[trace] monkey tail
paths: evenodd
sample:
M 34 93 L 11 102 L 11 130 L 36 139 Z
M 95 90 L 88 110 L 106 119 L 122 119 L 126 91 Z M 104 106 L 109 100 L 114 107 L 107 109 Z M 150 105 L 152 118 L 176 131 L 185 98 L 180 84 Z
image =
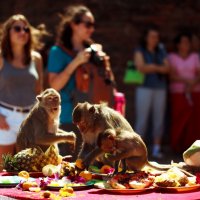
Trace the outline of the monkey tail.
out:
M 155 162 L 151 162 L 147 161 L 147 166 L 148 166 L 155 169 L 162 171 L 166 171 L 170 169 L 170 168 L 174 166 L 170 164 L 159 164 Z M 179 170 L 185 174 L 186 175 L 190 177 L 193 177 L 196 176 L 191 173 L 185 170 L 179 166 L 178 165 Z
M 167 170 L 171 168 L 173 166 L 170 164 L 158 164 L 157 162 L 153 162 L 147 161 L 147 166 L 148 166 L 152 168 L 159 170 L 163 170 L 161 171 L 166 170 Z

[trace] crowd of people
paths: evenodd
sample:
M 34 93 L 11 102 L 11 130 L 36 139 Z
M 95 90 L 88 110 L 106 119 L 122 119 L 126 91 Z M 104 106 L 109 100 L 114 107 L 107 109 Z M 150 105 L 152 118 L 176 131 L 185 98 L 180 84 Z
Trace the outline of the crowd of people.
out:
M 92 35 L 95 30 L 95 20 L 91 11 L 83 5 L 77 6 L 68 7 L 58 26 L 55 44 L 49 50 L 47 63 L 48 83 L 43 84 L 44 78 L 44 70 L 42 56 L 37 51 L 41 44 L 41 40 L 42 32 L 31 26 L 25 16 L 20 14 L 12 16 L 3 24 L 0 51 L 0 163 L 2 154 L 10 153 L 14 155 L 17 133 L 21 123 L 25 118 L 33 105 L 35 101 L 35 96 L 44 90 L 44 84 L 59 91 L 61 98 L 61 112 L 60 123 L 63 130 L 70 131 L 74 130 L 77 134 L 77 148 L 73 154 L 77 154 L 81 141 L 81 137 L 72 122 L 72 111 L 76 103 L 87 101 L 91 103 L 97 103 L 106 102 L 109 106 L 113 107 L 114 101 L 114 93 L 116 92 L 114 75 L 110 66 L 109 57 L 103 50 L 102 45 L 95 43 L 92 39 Z M 171 139 L 171 144 L 174 151 L 181 152 L 191 145 L 195 140 L 199 139 L 200 127 L 198 120 L 200 113 L 200 70 L 199 55 L 192 51 L 192 40 L 191 35 L 187 33 L 183 33 L 177 36 L 175 40 L 175 52 L 167 54 L 163 44 L 161 44 L 159 30 L 153 26 L 146 30 L 142 38 L 141 43 L 134 51 L 134 61 L 136 66 L 139 71 L 145 74 L 144 83 L 137 87 L 135 103 L 136 120 L 134 130 L 144 138 L 148 125 L 148 120 L 150 113 L 152 116 L 153 149 L 152 154 L 156 157 L 162 156 L 160 152 L 164 126 L 167 92 L 169 87 L 169 94 L 171 113 L 171 127 L 170 131 Z M 73 146 L 60 144 L 59 148 L 62 155 L 71 154 L 73 151 Z
M 193 50 L 192 41 L 192 35 L 187 31 L 182 32 L 177 35 L 174 40 L 174 51 L 167 53 L 163 45 L 160 40 L 159 31 L 156 26 L 150 26 L 145 32 L 141 41 L 140 47 L 135 49 L 134 54 L 134 61 L 137 69 L 145 75 L 144 81 L 141 85 L 137 87 L 135 96 L 136 110 L 136 115 L 135 130 L 144 138 L 147 131 L 149 123 L 148 120 L 150 115 L 152 123 L 152 129 L 153 141 L 152 156 L 156 158 L 161 158 L 162 156 L 161 149 L 162 139 L 166 117 L 165 116 L 167 98 L 169 100 L 169 110 L 170 126 L 169 130 L 170 144 L 174 152 L 181 153 L 187 149 L 190 145 L 200 137 L 200 129 L 198 121 L 200 114 L 200 88 L 199 90 L 200 82 L 200 58 L 198 53 Z

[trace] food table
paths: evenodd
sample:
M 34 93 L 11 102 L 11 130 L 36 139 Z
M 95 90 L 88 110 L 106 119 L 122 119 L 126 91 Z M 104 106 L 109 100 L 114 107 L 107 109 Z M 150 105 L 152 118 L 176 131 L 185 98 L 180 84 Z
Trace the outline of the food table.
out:
M 84 189 L 86 190 L 78 190 L 74 192 L 76 196 L 61 198 L 62 197 L 56 198 L 53 199 L 60 199 L 58 200 L 65 199 L 70 199 L 91 200 L 125 200 L 123 199 L 132 200 L 173 200 L 171 199 L 180 200 L 195 200 L 200 199 L 200 187 L 196 190 L 192 191 L 178 192 L 171 192 L 161 191 L 157 189 L 151 189 L 144 191 L 140 193 L 125 194 L 121 193 L 112 193 L 108 191 L 101 189 L 97 189 L 93 187 L 89 188 Z M 33 192 L 20 190 L 14 187 L 10 188 L 6 187 L 0 188 L 0 200 L 18 199 L 23 200 L 35 200 L 48 199 L 42 197 L 43 190 L 39 192 Z M 2 172 L 0 176 L 12 175 L 11 174 L 6 172 Z M 53 193 L 57 195 L 58 195 L 58 191 L 50 191 Z
M 125 200 L 123 199 L 132 200 L 174 200 L 195 200 L 200 199 L 200 190 L 195 191 L 191 192 L 177 193 L 167 193 L 156 191 L 151 191 L 138 194 L 126 194 L 128 195 L 122 194 L 115 194 L 109 193 L 103 190 L 95 189 L 89 189 L 87 190 L 75 191 L 75 196 L 73 197 L 66 197 L 61 199 L 69 199 L 90 200 Z M 38 193 L 26 191 L 22 191 L 15 188 L 1 188 L 0 191 L 0 195 L 23 200 L 33 199 L 37 200 L 46 199 L 41 197 L 41 193 Z M 56 193 L 58 192 L 53 192 Z

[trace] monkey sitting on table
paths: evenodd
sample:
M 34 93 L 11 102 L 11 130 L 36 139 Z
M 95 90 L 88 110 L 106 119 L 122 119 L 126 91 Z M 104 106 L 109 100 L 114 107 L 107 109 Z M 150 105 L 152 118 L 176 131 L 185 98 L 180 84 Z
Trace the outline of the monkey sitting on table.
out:
M 80 131 L 83 139 L 83 145 L 78 157 L 83 160 L 83 164 L 87 169 L 92 161 L 99 160 L 105 164 L 109 161 L 112 163 L 115 163 L 115 173 L 119 172 L 117 166 L 120 160 L 122 160 L 123 172 L 127 171 L 126 170 L 126 164 L 129 169 L 136 171 L 141 170 L 146 164 L 156 169 L 163 170 L 169 169 L 171 165 L 155 166 L 148 162 L 148 154 L 146 146 L 141 137 L 136 133 L 134 131 L 128 122 L 121 114 L 110 108 L 102 104 L 90 104 L 86 102 L 84 103 L 80 103 L 74 108 L 72 116 L 74 124 L 76 124 Z M 106 159 L 104 155 L 108 152 L 112 152 L 114 150 L 116 154 L 111 156 Z M 115 142 L 117 144 L 115 147 Z
M 83 145 L 78 157 L 83 160 L 83 164 L 88 168 L 89 164 L 95 160 L 99 160 L 104 164 L 108 164 L 108 163 L 104 156 L 101 156 L 105 153 L 97 145 L 97 139 L 100 133 L 113 132 L 113 134 L 117 134 L 121 132 L 126 131 L 130 136 L 134 136 L 135 134 L 132 128 L 125 118 L 119 113 L 103 104 L 90 104 L 86 102 L 84 103 L 80 103 L 74 108 L 72 116 L 73 116 L 73 120 L 74 124 L 78 127 L 81 133 L 83 140 Z
M 130 133 L 126 131 L 116 130 L 116 133 L 110 131 L 99 134 L 97 141 L 98 146 L 104 153 L 108 153 L 107 158 L 108 156 L 108 159 L 115 162 L 115 169 L 114 174 L 118 173 L 118 166 L 120 161 L 121 161 L 122 167 L 122 172 L 120 173 L 125 173 L 127 169 L 134 171 L 134 172 L 139 171 L 146 165 L 158 170 L 167 170 L 173 166 L 169 164 L 167 165 L 153 164 L 148 161 L 147 154 L 147 150 L 146 146 L 140 136 L 136 133 L 131 135 Z M 195 176 L 180 167 L 178 167 L 182 172 L 188 176 Z
M 44 151 L 46 151 L 50 145 L 56 145 L 57 148 L 57 143 L 67 142 L 75 144 L 76 139 L 76 135 L 72 132 L 66 132 L 60 129 L 59 128 L 59 120 L 61 109 L 60 102 L 61 104 L 61 99 L 59 94 L 55 89 L 49 88 L 44 91 L 36 97 L 37 101 L 25 120 L 22 123 L 18 133 L 16 147 L 17 152 L 27 148 L 38 146 Z
M 109 132 L 105 132 L 100 134 L 97 141 L 97 145 L 101 148 L 103 152 L 108 153 L 108 159 L 112 161 L 115 161 L 115 173 L 118 173 L 118 169 L 119 161 L 121 161 L 122 167 L 122 173 L 126 172 L 127 168 L 130 170 L 137 171 L 141 170 L 147 163 L 148 165 L 147 154 L 147 149 L 144 143 L 139 135 L 135 133 L 131 135 L 130 133 L 126 131 L 116 130 L 117 134 L 114 133 L 110 131 Z

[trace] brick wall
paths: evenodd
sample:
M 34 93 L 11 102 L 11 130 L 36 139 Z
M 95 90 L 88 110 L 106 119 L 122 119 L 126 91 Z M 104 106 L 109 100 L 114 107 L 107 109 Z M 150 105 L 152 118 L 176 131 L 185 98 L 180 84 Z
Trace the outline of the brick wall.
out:
M 2 22 L 12 14 L 21 13 L 25 15 L 34 26 L 44 22 L 50 32 L 54 33 L 55 27 L 59 21 L 58 12 L 62 12 L 64 7 L 72 3 L 81 3 L 87 5 L 92 10 L 97 22 L 97 29 L 94 35 L 94 39 L 98 42 L 103 44 L 105 51 L 110 55 L 114 73 L 117 80 L 119 90 L 125 92 L 127 100 L 127 118 L 132 124 L 134 120 L 134 86 L 130 85 L 124 85 L 122 81 L 126 64 L 126 61 L 132 57 L 132 49 L 137 43 L 142 31 L 148 23 L 154 23 L 160 26 L 162 37 L 168 48 L 170 48 L 172 39 L 178 30 L 184 27 L 188 27 L 198 35 L 200 34 L 200 1 L 196 0 L 115 0 L 68 0 L 7 0 L 5 1 L 0 1 L 0 22 Z M 53 43 L 53 37 L 47 42 Z

